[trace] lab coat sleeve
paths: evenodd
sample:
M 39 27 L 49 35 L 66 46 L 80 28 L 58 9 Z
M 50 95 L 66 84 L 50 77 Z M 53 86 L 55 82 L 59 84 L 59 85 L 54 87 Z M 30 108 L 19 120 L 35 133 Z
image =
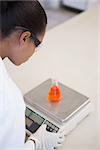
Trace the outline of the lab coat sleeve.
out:
M 24 150 L 36 150 L 35 145 L 35 143 L 33 141 L 29 140 L 24 144 Z

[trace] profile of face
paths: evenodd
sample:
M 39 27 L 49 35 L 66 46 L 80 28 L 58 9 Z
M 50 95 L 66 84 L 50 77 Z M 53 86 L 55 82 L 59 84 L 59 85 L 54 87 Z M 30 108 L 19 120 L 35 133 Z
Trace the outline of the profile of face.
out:
M 14 32 L 11 34 L 10 35 L 6 40 L 7 47 L 6 45 L 7 52 L 7 56 L 13 63 L 14 64 L 18 66 L 19 65 L 20 65 L 28 60 L 33 54 L 35 52 L 36 46 L 34 41 L 31 37 L 31 33 L 29 31 L 21 32 L 15 31 L 17 32 Z M 45 32 L 43 32 L 43 33 L 37 36 L 36 38 L 41 42 L 42 42 Z

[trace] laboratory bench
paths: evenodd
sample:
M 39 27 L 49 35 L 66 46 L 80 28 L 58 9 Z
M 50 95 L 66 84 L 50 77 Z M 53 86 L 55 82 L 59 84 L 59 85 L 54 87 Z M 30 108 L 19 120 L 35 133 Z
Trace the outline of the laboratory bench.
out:
M 98 98 L 97 95 L 97 83 L 100 78 L 98 74 L 98 46 L 97 40 L 98 41 L 100 27 L 99 23 L 100 5 L 95 5 L 94 7 L 84 12 L 56 27 L 48 31 L 45 36 L 43 43 L 37 52 L 31 57 L 29 61 L 22 65 L 18 67 L 13 65 L 8 59 L 5 59 L 5 63 L 8 71 L 15 82 L 19 87 L 24 95 L 27 92 L 49 78 L 54 78 L 75 90 L 89 97 L 94 108 L 93 112 L 82 121 L 66 138 L 65 143 L 58 149 L 61 150 L 98 150 L 100 149 L 99 145 L 99 141 L 100 137 L 98 128 L 100 124 L 98 120 L 99 114 L 96 107 L 100 108 L 97 101 Z

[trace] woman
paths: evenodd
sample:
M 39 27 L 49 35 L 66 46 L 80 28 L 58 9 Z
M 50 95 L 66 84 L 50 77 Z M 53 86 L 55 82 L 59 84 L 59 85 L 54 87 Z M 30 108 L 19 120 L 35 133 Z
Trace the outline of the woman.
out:
M 47 24 L 47 17 L 45 11 L 37 0 L 27 1 L 2 1 L 4 0 L 0 1 L 0 150 L 25 150 L 23 149 L 32 150 L 52 150 L 57 147 L 60 146 L 64 139 L 64 134 L 63 132 L 55 133 L 51 133 L 46 131 L 46 128 L 44 124 L 34 135 L 31 135 L 26 143 L 24 143 L 25 139 L 25 106 L 22 94 L 18 88 L 12 80 L 7 72 L 3 62 L 3 59 L 7 57 L 10 59 L 13 64 L 18 65 L 19 65 L 25 62 L 32 56 L 35 51 L 36 47 L 40 44 L 41 44 L 44 36 Z

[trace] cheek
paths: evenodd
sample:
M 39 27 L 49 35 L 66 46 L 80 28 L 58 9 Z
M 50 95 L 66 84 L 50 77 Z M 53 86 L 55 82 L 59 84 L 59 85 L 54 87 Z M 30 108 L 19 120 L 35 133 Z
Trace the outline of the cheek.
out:
M 32 47 L 28 47 L 27 50 L 27 57 L 31 57 L 34 53 L 35 51 L 35 47 L 31 46 Z

